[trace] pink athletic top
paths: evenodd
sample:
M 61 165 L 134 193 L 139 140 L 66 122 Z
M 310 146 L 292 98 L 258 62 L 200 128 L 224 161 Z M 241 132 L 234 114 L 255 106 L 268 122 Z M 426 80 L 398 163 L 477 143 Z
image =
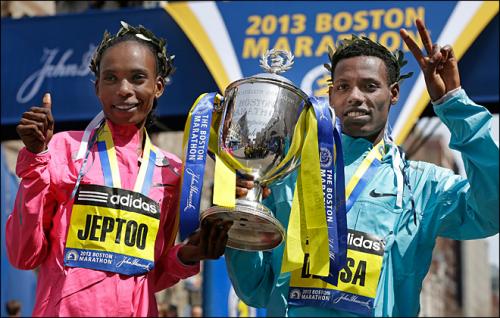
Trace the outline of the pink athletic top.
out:
M 153 270 L 142 276 L 129 276 L 83 268 L 65 267 L 63 256 L 71 213 L 74 199 L 70 199 L 83 159 L 73 159 L 78 151 L 84 131 L 70 131 L 55 134 L 48 145 L 49 152 L 35 155 L 24 148 L 19 153 L 16 169 L 17 175 L 22 178 L 17 195 L 14 209 L 6 224 L 6 242 L 9 260 L 18 269 L 30 269 L 39 268 L 34 316 L 158 316 L 154 293 L 174 285 L 181 279 L 191 276 L 199 272 L 199 263 L 191 266 L 183 264 L 176 256 L 181 244 L 174 246 L 179 221 L 178 208 L 181 161 L 176 156 L 162 151 L 155 168 L 151 190 L 148 196 L 159 203 L 161 210 L 160 226 L 155 244 L 155 266 Z M 122 189 L 132 190 L 140 168 L 138 163 L 139 131 L 135 126 L 119 126 L 107 121 L 113 136 L 121 180 Z M 96 144 L 90 153 L 81 184 L 105 184 Z

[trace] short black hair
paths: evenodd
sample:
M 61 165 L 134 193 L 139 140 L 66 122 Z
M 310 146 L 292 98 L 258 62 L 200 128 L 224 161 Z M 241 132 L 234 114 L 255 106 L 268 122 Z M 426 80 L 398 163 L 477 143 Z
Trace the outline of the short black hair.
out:
M 120 37 L 116 37 L 110 40 L 106 46 L 100 48 L 96 53 L 96 68 L 94 74 L 96 78 L 99 78 L 100 63 L 104 54 L 106 50 L 120 43 L 128 41 L 133 41 L 138 43 L 148 48 L 155 57 L 156 69 L 156 74 L 161 76 L 160 71 L 160 64 L 161 62 L 157 54 L 158 50 L 152 43 L 141 40 L 134 35 L 129 33 L 124 35 Z
M 343 59 L 360 56 L 372 56 L 380 58 L 384 62 L 387 71 L 388 85 L 398 82 L 400 82 L 404 79 L 412 76 L 413 72 L 404 75 L 400 75 L 401 66 L 402 67 L 408 62 L 404 60 L 404 55 L 402 51 L 398 50 L 394 53 L 392 53 L 384 46 L 365 37 L 359 37 L 353 34 L 352 34 L 350 39 L 344 39 L 334 52 L 332 48 L 329 47 L 329 52 L 330 64 L 323 64 L 331 72 L 331 81 L 333 84 L 333 79 L 335 68 L 339 62 Z

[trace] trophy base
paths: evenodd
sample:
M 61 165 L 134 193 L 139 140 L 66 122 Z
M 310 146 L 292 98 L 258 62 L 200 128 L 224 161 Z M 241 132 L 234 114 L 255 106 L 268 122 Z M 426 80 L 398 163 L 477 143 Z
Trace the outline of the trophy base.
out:
M 276 247 L 283 241 L 285 233 L 284 228 L 267 207 L 255 201 L 243 200 L 237 199 L 235 209 L 226 208 L 218 206 L 214 206 L 202 212 L 200 216 L 201 221 L 207 218 L 219 218 L 225 220 L 232 220 L 233 224 L 228 233 L 228 239 L 227 246 L 236 249 L 248 251 L 259 251 L 270 250 Z

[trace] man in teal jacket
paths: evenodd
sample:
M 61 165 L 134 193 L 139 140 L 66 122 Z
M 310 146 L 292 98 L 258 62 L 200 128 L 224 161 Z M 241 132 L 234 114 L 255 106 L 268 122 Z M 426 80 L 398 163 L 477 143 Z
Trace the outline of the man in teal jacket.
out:
M 484 238 L 499 233 L 499 152 L 490 132 L 491 114 L 484 108 L 472 102 L 461 88 L 457 61 L 450 46 L 440 47 L 432 42 L 424 24 L 418 19 L 416 23 L 427 55 L 423 54 L 405 30 L 401 30 L 401 36 L 420 65 L 435 112 L 451 132 L 450 148 L 461 152 L 467 175 L 466 179 L 449 170 L 428 163 L 409 161 L 388 136 L 386 126 L 390 106 L 397 102 L 399 95 L 400 67 L 404 64 L 385 48 L 365 38 L 355 38 L 347 42 L 331 56 L 332 85 L 329 92 L 331 104 L 342 123 L 346 183 L 355 175 L 363 177 L 358 168 L 372 151 L 382 150 L 380 163 L 374 175 L 357 195 L 351 207 L 347 207 L 348 243 L 347 264 L 340 273 L 337 286 L 331 285 L 308 273 L 306 263 L 303 269 L 289 273 L 280 273 L 285 243 L 271 251 L 259 252 L 248 252 L 227 248 L 225 253 L 228 272 L 237 295 L 250 306 L 267 308 L 267 316 L 417 316 L 420 308 L 419 299 L 422 283 L 431 263 L 433 247 L 438 236 L 461 240 Z M 282 224 L 288 224 L 296 175 L 293 174 L 271 187 L 271 193 L 265 201 Z M 240 181 L 238 193 L 243 195 L 246 185 Z

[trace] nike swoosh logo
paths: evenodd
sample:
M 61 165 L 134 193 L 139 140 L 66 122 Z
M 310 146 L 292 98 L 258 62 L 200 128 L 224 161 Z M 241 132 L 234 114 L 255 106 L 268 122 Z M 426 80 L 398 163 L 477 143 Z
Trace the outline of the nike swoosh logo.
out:
M 397 196 L 397 194 L 389 193 L 381 193 L 375 192 L 375 188 L 374 190 L 373 188 L 369 194 L 370 196 L 375 197 L 382 197 L 393 196 Z

